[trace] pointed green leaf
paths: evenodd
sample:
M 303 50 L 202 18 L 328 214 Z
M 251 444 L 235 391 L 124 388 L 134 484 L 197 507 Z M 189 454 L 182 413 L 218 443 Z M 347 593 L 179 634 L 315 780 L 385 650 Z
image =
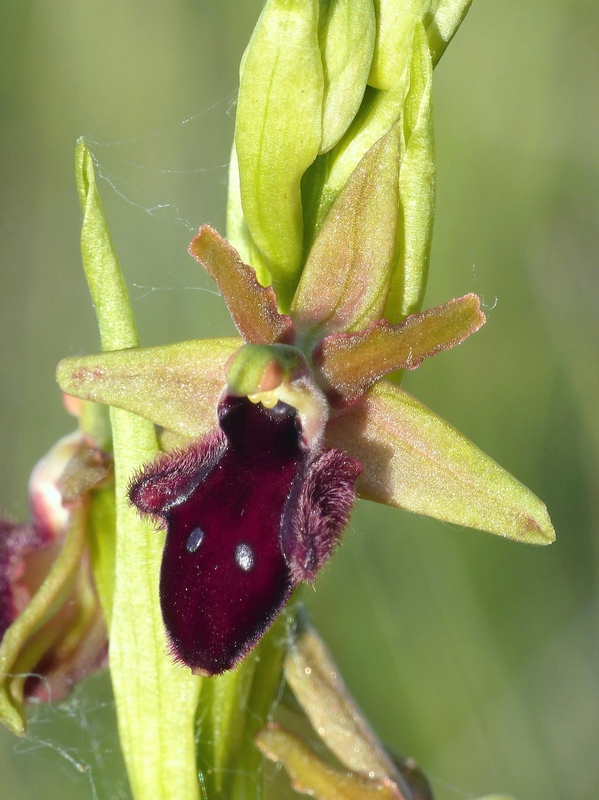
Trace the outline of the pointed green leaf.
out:
M 289 341 L 293 339 L 292 323 L 289 317 L 278 313 L 276 298 L 272 287 L 263 287 L 258 282 L 254 270 L 242 261 L 235 249 L 229 244 L 210 226 L 204 224 L 190 244 L 189 251 L 202 265 L 208 273 L 216 282 L 239 332 L 247 342 L 259 344 L 270 344 L 276 341 Z
M 57 379 L 63 391 L 76 396 L 128 410 L 156 424 L 188 437 L 198 438 L 216 425 L 216 403 L 225 383 L 225 365 L 230 356 L 243 345 L 243 340 L 236 338 L 197 340 L 150 348 L 138 348 L 65 359 L 58 366 Z
M 544 504 L 531 492 L 454 428 L 406 392 L 385 381 L 379 381 L 359 400 L 330 422 L 327 428 L 327 443 L 359 459 L 364 470 L 357 483 L 358 494 L 362 497 L 456 524 L 476 528 L 528 543 L 547 544 L 554 540 L 555 534 Z
M 321 144 L 324 82 L 321 56 L 318 45 L 319 0 L 267 0 L 245 55 L 238 98 L 235 138 L 239 166 L 240 192 L 244 216 L 251 238 L 259 250 L 270 273 L 281 308 L 285 311 L 289 306 L 302 266 L 303 228 L 300 183 L 303 174 L 316 157 Z
M 270 760 L 283 764 L 290 777 L 294 789 L 301 794 L 306 794 L 321 800 L 406 800 L 394 783 L 388 779 L 376 780 L 333 768 L 320 759 L 299 737 L 271 722 L 267 727 L 257 733 L 255 739 L 257 745 Z
M 315 363 L 319 364 L 333 395 L 339 396 L 346 403 L 354 400 L 381 377 L 395 370 L 417 368 L 425 358 L 457 345 L 483 325 L 485 321 L 478 296 L 470 294 L 419 314 L 411 315 L 398 325 L 390 325 L 386 320 L 376 321 L 364 330 L 356 333 L 334 334 L 324 339 L 317 347 L 313 356 Z
M 369 150 L 351 176 L 327 217 L 309 254 L 291 309 L 291 316 L 298 328 L 319 337 L 338 331 L 353 331 L 362 329 L 372 321 L 381 317 L 387 295 L 392 268 L 397 220 L 399 151 L 399 127 L 396 126 Z
M 96 311 L 103 349 L 110 350 L 137 345 L 137 333 L 128 293 L 104 215 L 102 203 L 96 186 L 92 155 L 85 145 L 84 139 L 80 139 L 77 144 L 75 156 L 76 181 L 83 217 L 81 236 L 81 250 L 84 269 Z
M 128 501 L 127 491 L 132 475 L 157 454 L 157 443 L 152 423 L 119 408 L 110 408 L 115 468 L 116 540 L 114 590 L 110 631 L 110 667 L 117 711 L 120 740 L 133 795 L 138 800 L 152 797 L 158 799 L 199 800 L 200 793 L 195 760 L 194 720 L 202 680 L 174 664 L 169 654 L 159 603 L 158 580 L 164 538 L 144 521 Z M 114 251 L 95 184 L 91 156 L 81 140 L 76 151 L 77 182 L 84 213 L 82 232 L 82 254 L 86 276 L 98 318 L 103 347 L 117 350 L 137 346 L 137 334 L 127 291 Z M 104 558 L 104 566 L 112 560 Z
M 321 3 L 320 9 L 318 34 L 324 73 L 324 93 L 322 117 L 322 140 L 320 154 L 330 150 L 339 140 L 349 126 L 360 106 L 370 70 L 374 47 L 376 22 L 372 0 L 337 0 L 333 2 Z

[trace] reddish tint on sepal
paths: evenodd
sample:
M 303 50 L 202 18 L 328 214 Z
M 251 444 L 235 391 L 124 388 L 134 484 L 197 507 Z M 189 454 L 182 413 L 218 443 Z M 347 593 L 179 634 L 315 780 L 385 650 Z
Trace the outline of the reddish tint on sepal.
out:
M 303 580 L 311 581 L 334 549 L 354 501 L 353 484 L 361 469 L 357 461 L 335 450 L 312 452 L 305 443 L 297 410 L 281 401 L 271 409 L 242 397 L 225 397 L 218 406 L 220 429 L 184 451 L 163 456 L 136 479 L 130 488 L 130 500 L 142 511 L 161 521 L 167 532 L 161 571 L 160 592 L 163 617 L 174 655 L 198 674 L 215 675 L 235 666 L 262 637 L 286 603 L 296 585 Z

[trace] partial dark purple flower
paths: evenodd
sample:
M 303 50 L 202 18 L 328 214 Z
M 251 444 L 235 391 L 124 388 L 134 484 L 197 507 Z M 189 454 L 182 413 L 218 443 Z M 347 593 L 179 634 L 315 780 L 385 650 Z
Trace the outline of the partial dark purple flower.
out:
M 36 466 L 30 480 L 30 521 L 19 524 L 4 518 L 0 520 L 0 713 L 7 724 L 16 732 L 24 731 L 23 703 L 33 698 L 44 701 L 60 700 L 82 678 L 106 666 L 107 652 L 107 636 L 92 577 L 88 545 L 89 489 L 105 478 L 109 465 L 104 456 L 79 433 L 63 438 Z
M 333 551 L 354 503 L 354 482 L 361 470 L 359 462 L 337 450 L 311 447 L 303 432 L 298 409 L 281 401 L 270 408 L 244 397 L 225 395 L 218 405 L 219 428 L 185 450 L 163 456 L 133 481 L 129 496 L 140 511 L 156 518 L 167 530 L 160 580 L 161 608 L 174 656 L 198 674 L 213 675 L 234 667 L 259 640 L 283 608 L 299 581 L 311 582 Z
M 31 522 L 17 523 L 7 518 L 0 518 L 0 639 L 2 639 L 6 631 L 27 605 L 39 582 L 39 575 L 47 572 L 47 562 L 51 563 L 52 557 L 47 551 L 50 547 L 54 538 L 48 530 L 35 525 Z

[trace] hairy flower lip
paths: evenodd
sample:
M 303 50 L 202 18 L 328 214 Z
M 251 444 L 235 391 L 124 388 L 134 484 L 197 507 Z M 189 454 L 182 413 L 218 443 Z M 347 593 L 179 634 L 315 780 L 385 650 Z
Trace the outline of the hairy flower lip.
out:
M 132 503 L 143 513 L 149 514 L 166 528 L 166 540 L 161 569 L 160 592 L 162 611 L 173 656 L 199 675 L 216 675 L 234 667 L 264 635 L 300 581 L 311 581 L 333 551 L 353 503 L 353 485 L 361 465 L 338 451 L 321 449 L 316 442 L 306 442 L 298 409 L 279 401 L 273 408 L 251 402 L 248 398 L 224 395 L 218 405 L 220 428 L 185 450 L 162 456 L 135 477 L 128 492 Z

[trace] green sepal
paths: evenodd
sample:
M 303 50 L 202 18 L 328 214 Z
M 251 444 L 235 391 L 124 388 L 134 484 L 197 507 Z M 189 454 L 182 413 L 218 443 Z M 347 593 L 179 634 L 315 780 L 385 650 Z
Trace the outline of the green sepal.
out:
M 268 285 L 272 282 L 270 276 L 267 272 L 262 276 L 256 265 L 251 259 L 250 250 L 250 234 L 243 213 L 240 190 L 239 167 L 235 143 L 234 140 L 231 149 L 228 173 L 227 206 L 226 211 L 226 237 L 229 242 L 236 250 L 244 263 L 250 264 L 255 271 L 261 285 Z
M 368 78 L 374 49 L 376 22 L 372 0 L 326 0 L 320 4 L 318 35 L 324 73 L 324 91 L 322 117 L 322 140 L 319 153 L 325 153 L 338 142 L 350 125 L 361 104 Z
M 116 704 L 120 741 L 133 795 L 138 800 L 150 797 L 162 800 L 176 796 L 179 800 L 199 800 L 200 792 L 195 760 L 194 719 L 202 680 L 174 664 L 169 654 L 159 603 L 158 578 L 164 538 L 143 520 L 128 500 L 128 488 L 132 475 L 157 454 L 157 442 L 152 422 L 118 408 L 110 408 L 115 467 L 116 536 L 114 587 L 110 633 L 110 669 Z M 91 156 L 81 139 L 76 150 L 76 176 L 84 215 L 81 242 L 84 269 L 96 311 L 103 347 L 116 350 L 138 346 L 137 333 L 127 290 L 110 237 L 95 183 Z
M 124 409 L 130 411 L 174 432 L 190 438 L 198 438 L 217 425 L 216 404 L 225 383 L 225 365 L 230 356 L 243 345 L 243 340 L 235 337 L 209 340 L 196 340 L 149 348 L 134 348 L 80 357 L 67 358 L 58 364 L 57 379 L 63 391 L 75 396 Z
M 386 381 L 379 381 L 363 397 L 329 422 L 327 429 L 327 445 L 341 449 L 361 462 L 363 471 L 356 484 L 358 496 L 462 526 L 472 527 L 531 544 L 548 544 L 555 540 L 555 534 L 545 506 L 535 495 L 448 423 L 406 392 Z
M 310 251 L 290 312 L 297 329 L 304 336 L 318 338 L 339 331 L 357 331 L 382 316 L 393 268 L 397 222 L 400 127 L 395 126 L 367 152 L 353 172 L 331 209 Z
M 430 0 L 404 0 L 400 3 L 395 0 L 373 0 L 377 21 L 375 46 L 368 83 L 373 88 L 385 91 L 408 81 L 408 73 L 412 40 L 415 22 L 420 19 L 430 6 Z
M 426 30 L 434 66 L 435 66 L 461 24 L 471 4 L 471 0 L 404 0 L 400 3 L 395 0 L 373 0 L 377 21 L 375 50 L 368 82 L 370 86 L 385 90 L 390 88 L 404 78 L 408 62 L 410 44 L 415 21 L 419 20 L 423 23 Z
M 347 131 L 334 148 L 319 156 L 307 171 L 302 183 L 305 227 L 304 247 L 307 252 L 323 224 L 333 204 L 363 157 L 372 146 L 390 131 L 400 118 L 404 101 L 409 87 L 409 67 L 412 55 L 415 20 L 412 19 L 404 49 L 398 50 L 398 56 L 405 65 L 394 70 L 392 84 L 384 90 L 367 86 L 359 109 Z M 400 152 L 403 152 L 404 144 L 402 131 Z
M 322 141 L 322 107 L 324 87 L 323 69 L 318 43 L 319 0 L 267 0 L 244 57 L 238 98 L 235 137 L 243 215 L 251 238 L 258 249 L 270 274 L 282 311 L 288 310 L 302 267 L 303 227 L 300 182 L 305 171 L 317 156 Z

